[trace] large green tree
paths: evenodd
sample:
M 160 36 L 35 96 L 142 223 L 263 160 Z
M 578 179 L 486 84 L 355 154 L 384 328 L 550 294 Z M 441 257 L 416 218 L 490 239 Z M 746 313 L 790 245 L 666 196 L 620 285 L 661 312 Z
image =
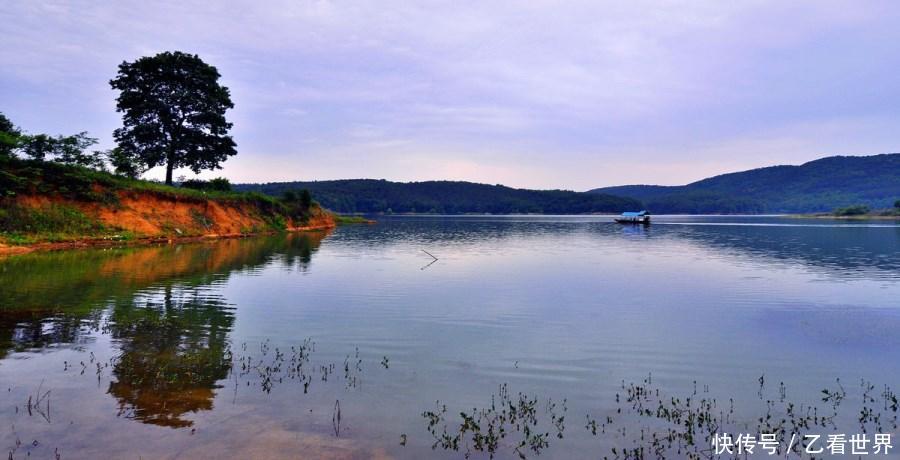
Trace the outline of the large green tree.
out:
M 114 135 L 124 155 L 134 155 L 150 168 L 161 165 L 166 166 L 166 183 L 171 185 L 173 169 L 186 166 L 196 173 L 204 169 L 218 169 L 223 161 L 236 153 L 236 144 L 228 133 L 232 125 L 225 119 L 225 112 L 233 106 L 228 88 L 219 84 L 220 75 L 216 68 L 202 61 L 198 56 L 175 51 L 161 53 L 151 57 L 143 57 L 133 62 L 123 62 L 119 67 L 117 77 L 109 82 L 119 93 L 116 110 L 123 113 L 123 127 L 115 131 Z

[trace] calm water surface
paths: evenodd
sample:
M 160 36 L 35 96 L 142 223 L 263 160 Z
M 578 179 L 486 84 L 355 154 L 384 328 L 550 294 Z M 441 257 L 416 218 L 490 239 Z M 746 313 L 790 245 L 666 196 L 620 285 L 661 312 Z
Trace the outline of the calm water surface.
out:
M 16 458 L 275 458 L 296 457 L 363 458 L 463 457 L 466 437 L 456 451 L 437 444 L 423 413 L 448 410 L 431 430 L 458 432 L 461 412 L 485 409 L 503 399 L 535 401 L 536 431 L 549 433 L 536 449 L 542 458 L 599 458 L 636 441 L 640 427 L 659 425 L 622 410 L 623 385 L 648 381 L 666 397 L 700 395 L 718 399 L 717 412 L 732 412 L 731 423 L 750 429 L 769 399 L 821 406 L 822 389 L 846 387 L 848 413 L 837 418 L 838 426 L 811 432 L 859 432 L 860 383 L 871 381 L 885 420 L 894 414 L 879 399 L 900 384 L 900 228 L 892 222 L 840 222 L 769 217 L 657 217 L 650 228 L 617 226 L 604 217 L 384 217 L 374 226 L 344 226 L 329 234 L 316 233 L 168 246 L 45 253 L 0 259 L 0 446 Z M 494 456 L 515 459 L 522 434 L 510 425 Z M 533 457 L 536 451 L 525 445 L 518 451 Z M 597 435 L 590 428 L 591 419 L 601 424 Z M 898 432 L 887 422 L 880 432 Z

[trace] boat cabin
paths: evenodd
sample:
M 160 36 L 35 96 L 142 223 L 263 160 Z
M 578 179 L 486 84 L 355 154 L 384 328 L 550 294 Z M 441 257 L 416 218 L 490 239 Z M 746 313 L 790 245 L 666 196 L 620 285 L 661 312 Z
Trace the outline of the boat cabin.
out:
M 643 224 L 645 225 L 650 223 L 650 213 L 645 210 L 635 212 L 623 212 L 620 217 L 614 219 L 617 223 L 626 224 Z

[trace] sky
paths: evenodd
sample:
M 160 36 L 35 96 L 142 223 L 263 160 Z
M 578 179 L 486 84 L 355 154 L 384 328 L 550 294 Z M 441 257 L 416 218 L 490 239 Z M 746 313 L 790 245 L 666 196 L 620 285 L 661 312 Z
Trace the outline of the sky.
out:
M 194 53 L 218 68 L 236 106 L 227 113 L 239 153 L 216 171 L 200 174 L 204 178 L 223 176 L 235 182 L 377 178 L 402 181 L 463 180 L 531 188 L 580 190 L 633 183 L 682 184 L 717 174 L 776 164 L 796 164 L 826 156 L 900 152 L 900 1 L 640 1 L 392 1 L 78 1 L 4 0 L 0 13 L 0 110 L 28 133 L 66 134 L 87 131 L 105 148 L 113 147 L 112 131 L 122 124 L 109 83 L 120 63 L 168 50 Z M 162 178 L 162 171 L 152 170 L 147 177 Z

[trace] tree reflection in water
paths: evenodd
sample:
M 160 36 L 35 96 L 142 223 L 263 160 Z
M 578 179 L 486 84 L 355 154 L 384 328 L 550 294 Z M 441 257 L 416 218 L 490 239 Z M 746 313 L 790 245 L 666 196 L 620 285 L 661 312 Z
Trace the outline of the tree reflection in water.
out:
M 136 299 L 132 302 L 120 302 L 114 306 L 110 316 L 109 331 L 122 352 L 114 364 L 112 373 L 115 380 L 110 383 L 109 391 L 119 402 L 120 414 L 146 423 L 177 428 L 191 426 L 194 422 L 181 418 L 186 413 L 212 409 L 217 381 L 227 378 L 231 365 L 228 336 L 234 321 L 233 309 L 219 298 L 204 296 L 193 289 L 186 290 L 165 286 L 160 298 Z
M 194 244 L 39 253 L 0 259 L 0 334 L 0 360 L 7 358 L 10 353 L 38 352 L 87 343 L 95 338 L 89 333 L 96 330 L 110 305 L 132 302 L 132 298 L 142 290 L 167 285 L 204 286 L 225 280 L 234 273 L 276 263 L 305 272 L 327 232 L 311 232 L 262 238 L 236 239 Z
M 273 264 L 302 271 L 307 269 L 326 232 L 313 232 L 261 238 L 225 240 L 208 243 L 34 254 L 0 260 L 0 344 L 0 361 L 16 353 L 43 353 L 96 341 L 97 331 L 110 335 L 119 354 L 110 362 L 113 376 L 107 392 L 118 400 L 119 415 L 146 423 L 177 428 L 191 426 L 193 422 L 184 418 L 184 414 L 212 409 L 217 382 L 227 378 L 232 364 L 228 336 L 234 323 L 235 311 L 221 296 L 213 295 L 210 287 L 226 280 L 234 274 Z

